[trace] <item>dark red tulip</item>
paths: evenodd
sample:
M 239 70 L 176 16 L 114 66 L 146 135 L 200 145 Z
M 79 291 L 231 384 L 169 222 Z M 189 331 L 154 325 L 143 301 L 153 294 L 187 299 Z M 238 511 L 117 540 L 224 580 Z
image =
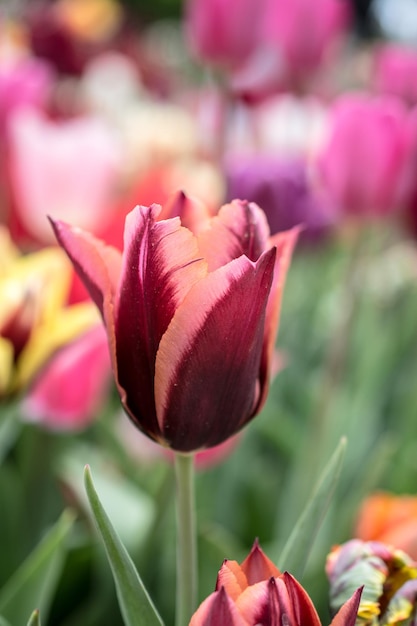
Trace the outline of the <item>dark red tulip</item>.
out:
M 126 218 L 123 254 L 87 233 L 62 222 L 53 222 L 57 239 L 67 253 L 102 314 L 107 331 L 114 373 L 123 406 L 131 419 L 143 432 L 156 441 L 177 451 L 188 452 L 218 445 L 236 433 L 259 412 L 267 395 L 283 285 L 297 234 L 297 229 L 270 238 L 265 215 L 256 205 L 239 200 L 224 206 L 198 236 L 182 226 L 179 218 L 157 221 L 161 208 L 137 206 Z

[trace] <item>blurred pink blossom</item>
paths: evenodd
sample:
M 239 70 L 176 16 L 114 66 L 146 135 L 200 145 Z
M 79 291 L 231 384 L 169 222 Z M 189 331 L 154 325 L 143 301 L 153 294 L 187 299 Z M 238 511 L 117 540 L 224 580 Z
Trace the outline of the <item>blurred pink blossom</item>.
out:
M 329 121 L 328 137 L 319 157 L 319 168 L 324 185 L 341 211 L 348 213 L 365 215 L 383 215 L 396 208 L 403 201 L 410 162 L 412 138 L 408 116 L 405 108 L 399 100 L 387 97 L 375 98 L 365 95 L 349 94 L 342 97 L 334 104 Z
M 330 58 L 337 42 L 348 30 L 351 16 L 350 3 L 345 0 L 317 0 L 313 3 L 309 0 L 235 0 L 188 0 L 186 15 L 186 31 L 191 50 L 200 60 L 220 66 L 230 72 L 228 78 L 233 89 L 246 97 L 255 98 L 285 88 L 298 88 L 306 81 L 310 81 L 312 74 Z
M 46 108 L 51 91 L 53 82 L 53 72 L 48 64 L 38 59 L 32 58 L 18 58 L 16 59 L 2 59 L 0 62 L 0 131 L 3 135 L 8 118 L 11 113 L 23 106 L 30 106 L 41 109 Z
M 350 3 L 343 0 L 291 0 L 266 0 L 266 7 L 263 15 L 262 36 L 265 43 L 277 48 L 281 51 L 288 69 L 292 76 L 297 78 L 303 76 L 316 69 L 324 60 L 331 47 L 349 25 L 351 16 Z
M 372 78 L 371 79 L 373 85 L 378 92 L 397 96 L 403 99 L 407 103 L 412 105 L 417 103 L 417 53 L 416 49 L 394 44 L 388 44 L 380 47 L 376 52 Z
M 200 60 L 232 68 L 242 64 L 254 50 L 257 44 L 257 26 L 264 0 L 187 0 L 185 15 L 185 29 L 191 50 Z
M 106 335 L 103 327 L 100 323 L 71 343 L 66 345 L 55 353 L 39 373 L 22 404 L 23 415 L 29 421 L 36 422 L 52 430 L 61 431 L 73 431 L 87 427 L 96 416 L 98 411 L 102 408 L 111 381 L 111 367 Z
M 51 241 L 53 237 L 45 215 L 50 214 L 72 222 L 81 227 L 101 233 L 110 221 L 115 194 L 121 171 L 122 157 L 119 139 L 105 123 L 93 117 L 86 117 L 56 122 L 50 121 L 34 110 L 24 109 L 12 116 L 9 126 L 10 158 L 9 165 L 13 200 L 18 219 L 29 236 L 42 243 Z

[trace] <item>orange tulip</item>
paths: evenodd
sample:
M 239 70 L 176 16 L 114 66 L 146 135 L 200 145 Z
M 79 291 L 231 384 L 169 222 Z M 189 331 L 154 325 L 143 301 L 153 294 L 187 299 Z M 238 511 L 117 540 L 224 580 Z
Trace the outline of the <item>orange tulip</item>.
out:
M 413 559 L 417 560 L 417 496 L 401 496 L 380 492 L 372 495 L 365 500 L 360 508 L 354 535 L 358 538 L 368 542 L 374 540 L 392 545 L 407 552 Z

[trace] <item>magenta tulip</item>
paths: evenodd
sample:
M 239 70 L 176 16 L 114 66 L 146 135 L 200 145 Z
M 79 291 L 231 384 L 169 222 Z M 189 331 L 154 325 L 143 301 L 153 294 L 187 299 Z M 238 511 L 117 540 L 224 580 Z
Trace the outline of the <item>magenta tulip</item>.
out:
M 61 218 L 72 220 L 80 226 L 101 232 L 111 222 L 116 189 L 119 182 L 122 169 L 122 154 L 119 139 L 112 129 L 96 116 L 86 116 L 69 120 L 51 121 L 35 110 L 24 109 L 14 113 L 9 122 L 9 163 L 11 191 L 18 221 L 29 236 L 39 242 L 46 243 L 52 236 L 44 215 L 53 206 Z
M 102 314 L 107 331 L 114 373 L 123 406 L 131 419 L 143 432 L 156 441 L 177 451 L 188 452 L 217 445 L 236 433 L 259 412 L 266 398 L 278 321 L 282 290 L 297 232 L 282 233 L 271 240 L 265 216 L 257 205 L 235 201 L 223 207 L 207 228 L 197 236 L 182 226 L 179 218 L 157 221 L 161 208 L 137 206 L 126 218 L 123 254 L 83 231 L 60 222 L 53 223 L 58 242 L 66 251 Z
M 328 140 L 319 159 L 323 182 L 336 204 L 343 212 L 364 215 L 383 215 L 396 208 L 401 201 L 404 193 L 411 152 L 411 142 L 410 129 L 406 111 L 401 101 L 393 98 L 374 98 L 364 95 L 350 94 L 340 98 L 332 109 Z
M 231 68 L 238 66 L 245 61 L 257 45 L 257 25 L 260 19 L 260 6 L 264 4 L 264 0 L 189 0 L 186 4 L 185 21 L 186 34 L 191 48 L 195 55 L 201 60 Z
M 266 0 L 262 33 L 266 41 L 280 50 L 293 76 L 305 76 L 320 66 L 331 47 L 340 36 L 348 30 L 351 16 L 351 6 L 346 0 L 317 0 L 313 3 L 308 0 L 293 0 L 289 2 L 282 0 Z
M 102 326 L 98 324 L 54 353 L 35 378 L 24 398 L 22 405 L 22 413 L 25 419 L 38 423 L 52 431 L 76 431 L 87 427 L 97 415 L 107 397 L 110 385 L 110 367 L 108 346 Z
M 386 44 L 377 49 L 375 57 L 374 71 L 371 80 L 374 87 L 379 93 L 394 95 L 403 99 L 406 104 L 413 105 L 417 104 L 417 53 L 415 49 L 397 44 Z

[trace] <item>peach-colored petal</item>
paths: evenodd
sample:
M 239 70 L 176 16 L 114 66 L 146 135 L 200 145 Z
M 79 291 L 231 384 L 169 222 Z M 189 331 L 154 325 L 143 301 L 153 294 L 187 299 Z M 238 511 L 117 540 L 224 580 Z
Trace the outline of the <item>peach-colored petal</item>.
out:
M 375 540 L 392 545 L 403 550 L 416 559 L 417 555 L 417 496 L 399 496 L 388 493 L 380 492 L 371 495 L 363 502 L 358 515 L 355 532 L 355 536 L 365 541 Z
M 219 570 L 216 585 L 216 591 L 224 587 L 228 595 L 235 601 L 248 585 L 248 582 L 246 576 L 241 567 L 236 561 L 226 559 L 223 563 L 221 569 Z

